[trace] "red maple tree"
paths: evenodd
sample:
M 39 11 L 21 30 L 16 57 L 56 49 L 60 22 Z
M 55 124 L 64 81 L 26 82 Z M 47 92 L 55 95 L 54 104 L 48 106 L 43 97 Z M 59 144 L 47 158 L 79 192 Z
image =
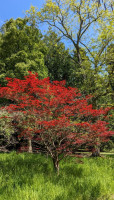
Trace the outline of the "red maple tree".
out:
M 40 144 L 44 146 L 46 150 L 51 157 L 52 158 L 55 170 L 59 173 L 59 163 L 67 154 L 71 153 L 73 148 L 76 146 L 78 147 L 83 144 L 92 144 L 93 146 L 100 145 L 100 143 L 108 138 L 112 133 L 106 126 L 106 122 L 102 120 L 104 116 L 109 108 L 105 109 L 94 110 L 88 103 L 89 96 L 83 98 L 79 92 L 77 88 L 65 87 L 65 81 L 56 81 L 50 82 L 49 77 L 39 81 L 37 73 L 33 74 L 29 71 L 29 75 L 24 77 L 24 80 L 7 78 L 8 83 L 6 87 L 0 87 L 0 97 L 9 99 L 12 103 L 5 107 L 7 111 L 13 113 L 13 117 L 16 122 L 21 129 L 19 137 L 23 136 L 28 139 L 30 145 L 33 138 Z

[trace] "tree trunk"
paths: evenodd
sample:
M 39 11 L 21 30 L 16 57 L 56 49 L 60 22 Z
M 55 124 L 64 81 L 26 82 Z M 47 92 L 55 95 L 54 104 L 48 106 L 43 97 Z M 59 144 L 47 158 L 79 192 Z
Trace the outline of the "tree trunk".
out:
M 96 109 L 97 107 L 97 99 L 98 98 L 94 97 L 92 99 L 92 105 L 93 109 Z
M 58 176 L 59 174 L 59 163 L 58 158 L 53 158 L 53 161 L 54 169 L 57 174 Z
M 34 152 L 32 150 L 32 143 L 31 139 L 28 139 L 28 152 L 30 153 Z
M 98 147 L 94 147 L 92 151 L 91 157 L 100 157 L 100 147 L 96 146 Z

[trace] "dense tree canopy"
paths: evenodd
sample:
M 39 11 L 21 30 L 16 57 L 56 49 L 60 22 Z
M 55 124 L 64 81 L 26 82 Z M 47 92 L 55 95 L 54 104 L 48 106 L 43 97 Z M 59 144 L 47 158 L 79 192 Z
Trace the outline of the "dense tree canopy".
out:
M 43 144 L 46 150 L 53 160 L 54 166 L 56 170 L 59 170 L 59 161 L 67 154 L 72 152 L 73 147 L 78 147 L 83 144 L 93 145 L 93 147 L 100 146 L 102 141 L 107 140 L 113 133 L 106 126 L 107 124 L 104 120 L 106 114 L 110 108 L 96 110 L 91 107 L 93 106 L 88 104 L 88 100 L 90 97 L 83 98 L 77 89 L 69 87 L 65 87 L 65 81 L 53 81 L 51 84 L 49 78 L 46 78 L 39 81 L 37 73 L 35 75 L 30 72 L 30 74 L 24 77 L 24 80 L 8 78 L 7 77 L 8 83 L 6 87 L 0 87 L 0 97 L 4 97 L 14 102 L 5 108 L 11 115 L 13 113 L 12 119 L 13 118 L 15 126 L 21 127 L 21 132 L 19 133 L 19 137 L 24 137 L 29 140 L 33 139 L 39 142 L 37 143 Z
M 77 57 L 73 55 L 71 55 L 69 49 L 66 49 L 64 44 L 65 43 L 61 42 L 61 37 L 59 37 L 50 27 L 48 31 L 44 36 L 44 40 L 43 40 L 47 47 L 47 51 L 44 58 L 45 60 L 45 65 L 47 66 L 48 70 L 48 74 L 51 80 L 56 80 L 60 81 L 62 80 L 66 80 L 66 84 L 69 86 L 74 86 L 78 87 L 83 85 L 79 82 L 82 82 L 83 81 L 83 77 L 82 77 L 80 72 L 79 74 L 78 62 L 76 62 Z M 76 77 L 76 72 L 78 72 L 77 75 Z
M 82 145 L 96 147 L 100 147 L 102 142 L 107 142 L 107 138 L 112 134 L 107 127 L 107 122 L 109 122 L 109 127 L 111 131 L 113 124 L 111 116 L 107 116 L 110 108 L 103 109 L 103 107 L 112 106 L 114 98 L 113 94 L 114 90 L 113 72 L 114 60 L 114 46 L 113 41 L 114 37 L 113 14 L 113 4 L 112 0 L 107 1 L 85 0 L 47 0 L 40 11 L 32 6 L 24 18 L 11 19 L 4 24 L 0 30 L 0 104 L 7 106 L 0 109 L 0 136 L 8 141 L 10 134 L 12 135 L 19 128 L 19 136 L 27 139 L 32 151 L 32 140 L 41 144 L 52 157 L 56 169 L 57 164 L 63 155 L 75 147 Z M 45 34 L 42 34 L 39 28 L 41 23 L 47 23 L 49 28 Z M 28 74 L 28 70 L 34 73 Z M 76 88 L 80 89 L 81 95 L 79 92 Z
M 89 73 L 89 78 L 92 82 L 89 81 L 91 88 L 91 92 L 94 96 L 93 103 L 95 107 L 101 102 L 100 100 L 102 96 L 105 96 L 110 94 L 107 89 L 109 81 L 107 84 L 106 79 L 108 79 L 104 73 L 104 55 L 105 51 L 113 40 L 113 33 L 114 29 L 113 24 L 113 12 L 110 6 L 113 5 L 113 1 L 108 1 L 105 5 L 105 1 L 103 4 L 98 1 L 94 1 L 88 0 L 84 1 L 80 0 L 81 1 L 73 0 L 47 0 L 42 9 L 38 11 L 33 7 L 29 10 L 27 14 L 30 18 L 34 12 L 34 17 L 36 16 L 37 23 L 41 24 L 42 23 L 46 23 L 50 26 L 55 28 L 58 34 L 61 38 L 65 38 L 70 41 L 74 48 L 78 63 L 80 69 L 78 74 L 81 72 L 84 82 L 82 85 L 82 89 L 87 83 L 87 76 Z M 83 54 L 81 52 L 82 46 L 88 57 L 90 64 L 91 62 L 92 71 L 87 68 L 88 64 L 86 65 L 83 58 Z M 108 8 L 104 10 L 104 6 Z M 87 87 L 88 89 L 88 84 Z
M 39 78 L 43 78 L 48 76 L 48 71 L 44 63 L 44 56 L 46 49 L 45 45 L 44 44 L 41 40 L 42 36 L 39 30 L 35 26 L 35 25 L 29 23 L 28 19 L 17 18 L 19 19 L 13 20 L 15 19 L 11 19 L 4 24 L 1 29 L 0 42 L 0 78 L 1 84 L 3 81 L 5 76 L 23 78 L 23 76 L 27 74 L 28 70 L 34 71 L 39 73 Z

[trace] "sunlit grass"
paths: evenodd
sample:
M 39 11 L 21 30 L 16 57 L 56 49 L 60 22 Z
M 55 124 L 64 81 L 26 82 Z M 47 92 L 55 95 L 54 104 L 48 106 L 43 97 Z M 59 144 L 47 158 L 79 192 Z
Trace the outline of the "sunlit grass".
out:
M 52 163 L 50 158 L 43 155 L 37 154 L 29 154 L 25 153 L 21 154 L 17 154 L 14 152 L 9 154 L 0 154 L 0 200 L 112 200 L 113 198 L 114 184 L 113 179 L 114 181 L 114 169 L 113 171 L 114 162 L 112 157 L 96 158 L 83 158 L 79 159 L 73 158 L 65 158 L 60 164 L 60 174 L 58 177 L 54 172 Z

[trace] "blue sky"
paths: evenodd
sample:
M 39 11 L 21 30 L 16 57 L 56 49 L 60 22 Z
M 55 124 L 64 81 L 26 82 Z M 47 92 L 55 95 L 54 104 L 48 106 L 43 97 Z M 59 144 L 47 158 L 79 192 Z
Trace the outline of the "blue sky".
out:
M 9 18 L 13 18 L 15 19 L 19 17 L 24 17 L 25 15 L 26 10 L 29 10 L 31 5 L 35 6 L 39 9 L 41 9 L 41 8 L 45 2 L 45 0 L 0 0 L 0 27 L 6 22 L 4 21 L 11 19 Z M 48 29 L 46 24 L 42 25 L 40 25 L 39 28 L 40 29 L 42 33 L 46 30 Z M 71 47 L 68 45 L 70 45 L 69 41 L 66 42 L 63 40 L 65 43 L 65 45 Z M 90 33 L 91 35 L 91 30 Z
M 9 18 L 13 18 L 15 19 L 19 17 L 24 17 L 25 15 L 25 11 L 29 9 L 30 9 L 30 7 L 31 5 L 36 6 L 39 8 L 41 8 L 44 2 L 44 0 L 0 0 L 0 26 L 7 20 L 11 19 Z
M 35 6 L 40 10 L 45 2 L 45 0 L 0 0 L 0 28 L 5 22 L 5 21 L 9 20 L 11 18 L 17 19 L 15 18 L 21 17 L 23 18 L 25 16 L 25 12 L 30 9 L 31 5 Z M 40 25 L 39 28 L 43 34 L 44 33 L 48 30 L 48 28 L 47 24 L 43 24 L 45 25 Z

